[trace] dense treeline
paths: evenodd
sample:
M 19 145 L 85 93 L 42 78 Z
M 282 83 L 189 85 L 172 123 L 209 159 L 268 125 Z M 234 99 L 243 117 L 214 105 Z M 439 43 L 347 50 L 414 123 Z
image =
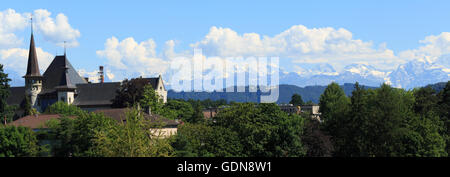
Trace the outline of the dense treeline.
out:
M 379 88 L 364 90 L 357 83 L 350 99 L 345 95 L 340 87 L 335 82 L 329 85 L 320 98 L 320 105 L 321 117 L 323 121 L 322 128 L 326 133 L 330 135 L 334 146 L 334 156 L 367 156 L 371 157 L 402 156 L 431 156 L 436 157 L 448 155 L 448 126 L 448 101 L 450 86 L 450 82 L 448 82 L 446 87 L 438 95 L 431 87 L 420 88 L 409 91 L 393 88 L 388 85 L 384 84 Z
M 172 146 L 176 149 L 179 156 L 221 156 L 244 157 L 290 157 L 303 156 L 306 151 L 301 140 L 304 124 L 304 119 L 297 115 L 290 115 L 280 110 L 276 104 L 235 103 L 222 111 L 215 117 L 211 120 L 195 124 L 188 124 L 181 127 Z
M 384 84 L 377 88 L 365 89 L 356 82 L 351 96 L 347 96 L 342 88 L 334 82 L 328 85 L 320 97 L 321 121 L 312 120 L 307 113 L 298 115 L 285 113 L 275 104 L 239 103 L 229 103 L 224 100 L 190 100 L 186 101 L 169 99 L 164 105 L 151 86 L 144 84 L 132 84 L 132 82 L 141 82 L 131 79 L 115 100 L 116 107 L 131 107 L 126 116 L 126 123 L 120 123 L 102 114 L 88 113 L 75 106 L 59 102 L 48 107 L 45 113 L 60 114 L 63 118 L 46 122 L 46 128 L 36 132 L 24 127 L 4 126 L 0 127 L 0 156 L 14 157 L 19 156 L 52 156 L 91 157 L 108 156 L 131 157 L 298 157 L 306 156 L 315 157 L 345 156 L 350 157 L 384 157 L 391 156 L 436 157 L 448 156 L 450 95 L 450 82 L 438 93 L 431 87 L 418 88 L 410 91 L 394 88 Z M 168 118 L 183 121 L 178 127 L 178 133 L 168 138 L 161 137 L 154 131 L 162 125 L 154 125 L 142 116 L 143 109 L 149 109 L 154 113 Z M 204 119 L 202 109 L 221 106 L 221 110 L 214 118 Z M 293 95 L 290 102 L 295 105 L 304 104 L 301 95 Z M 3 86 L 0 90 L 0 94 L 8 95 L 7 88 L 8 79 L 2 79 Z M 126 87 L 134 87 L 134 92 L 128 92 Z
M 168 97 L 174 99 L 178 99 L 187 100 L 191 99 L 198 100 L 225 100 L 229 102 L 254 102 L 256 103 L 260 101 L 259 99 L 261 95 L 267 95 L 267 93 L 254 92 L 250 92 L 248 85 L 244 88 L 245 92 L 236 92 L 242 89 L 235 88 L 235 92 L 226 92 L 225 90 L 222 92 L 192 92 L 194 91 L 186 92 L 178 92 L 171 90 L 168 91 Z M 279 87 L 279 97 L 276 103 L 279 104 L 284 104 L 289 103 L 293 94 L 297 94 L 301 96 L 305 102 L 309 102 L 317 104 L 320 96 L 326 88 L 327 86 L 320 85 L 301 87 L 295 85 L 291 85 L 281 84 Z M 344 83 L 341 87 L 347 95 L 350 95 L 354 88 L 354 83 Z M 376 88 L 374 87 L 366 86 L 366 88 Z M 436 87 L 437 90 L 441 87 Z

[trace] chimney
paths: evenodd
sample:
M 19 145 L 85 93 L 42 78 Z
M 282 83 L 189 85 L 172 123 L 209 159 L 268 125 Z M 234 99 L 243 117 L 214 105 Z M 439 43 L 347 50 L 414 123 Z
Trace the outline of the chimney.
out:
M 104 70 L 103 72 L 104 67 L 103 66 L 99 66 L 99 72 L 98 72 L 100 75 L 99 81 L 100 83 L 104 83 Z

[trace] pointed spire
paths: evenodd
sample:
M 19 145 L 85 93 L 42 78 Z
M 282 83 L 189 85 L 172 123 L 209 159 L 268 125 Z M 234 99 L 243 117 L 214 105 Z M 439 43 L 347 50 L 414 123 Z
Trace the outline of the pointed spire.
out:
M 37 57 L 34 40 L 32 26 L 32 17 L 31 20 L 31 35 L 29 53 L 28 60 L 27 71 L 25 76 L 41 76 L 40 74 Z
M 64 56 L 66 56 L 66 41 L 64 41 Z
M 33 20 L 31 15 L 30 19 L 31 23 L 31 34 L 33 34 Z

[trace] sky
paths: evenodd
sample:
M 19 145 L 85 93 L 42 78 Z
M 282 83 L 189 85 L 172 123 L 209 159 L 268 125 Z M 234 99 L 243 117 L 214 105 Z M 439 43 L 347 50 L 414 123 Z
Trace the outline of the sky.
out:
M 63 41 L 67 41 L 67 55 L 71 63 L 81 74 L 94 77 L 99 65 L 104 65 L 107 72 L 107 80 L 117 81 L 127 77 L 135 77 L 142 74 L 152 76 L 169 72 L 168 64 L 173 56 L 188 55 L 192 54 L 194 48 L 202 48 L 205 55 L 225 57 L 237 55 L 244 56 L 280 56 L 280 69 L 289 72 L 301 72 L 299 67 L 308 66 L 304 63 L 330 63 L 338 70 L 354 62 L 364 62 L 383 70 L 392 69 L 407 61 L 430 57 L 437 57 L 450 51 L 450 30 L 450 10 L 450 1 L 415 0 L 338 1 L 232 1 L 136 1 L 132 0 L 122 1 L 51 1 L 47 0 L 35 1 L 3 1 L 0 6 L 0 62 L 6 65 L 7 71 L 13 71 L 24 74 L 30 34 L 29 14 L 33 13 L 35 39 L 42 73 L 55 55 L 63 53 Z

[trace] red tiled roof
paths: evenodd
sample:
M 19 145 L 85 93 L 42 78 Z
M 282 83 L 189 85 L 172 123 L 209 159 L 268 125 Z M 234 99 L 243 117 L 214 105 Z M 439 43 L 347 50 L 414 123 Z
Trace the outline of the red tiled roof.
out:
M 54 119 L 58 119 L 62 117 L 61 115 L 57 114 L 43 114 L 39 115 L 31 115 L 20 118 L 8 124 L 8 125 L 21 126 L 28 127 L 32 129 L 43 128 L 47 128 L 45 125 L 45 123 L 49 120 Z

